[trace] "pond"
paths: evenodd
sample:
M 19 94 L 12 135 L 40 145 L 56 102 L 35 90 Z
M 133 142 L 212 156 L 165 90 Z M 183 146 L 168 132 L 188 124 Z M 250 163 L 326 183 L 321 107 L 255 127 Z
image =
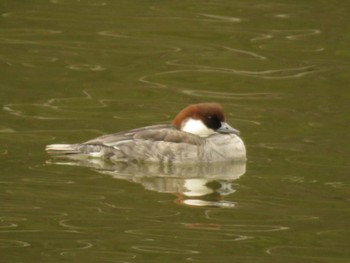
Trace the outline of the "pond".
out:
M 327 262 L 349 262 L 350 224 L 349 133 L 350 88 L 349 61 L 349 4 L 344 1 L 227 1 L 158 1 L 64 0 L 14 1 L 6 0 L 1 3 L 0 45 L 1 91 L 0 156 L 0 189 L 1 202 L 0 225 L 1 262 L 292 262 L 322 263 Z M 101 162 L 73 162 L 52 160 L 45 151 L 46 144 L 82 142 L 100 135 L 160 123 L 167 123 L 186 105 L 214 100 L 224 106 L 228 123 L 240 130 L 247 147 L 248 163 L 217 166 L 162 167 L 158 165 L 108 164 Z

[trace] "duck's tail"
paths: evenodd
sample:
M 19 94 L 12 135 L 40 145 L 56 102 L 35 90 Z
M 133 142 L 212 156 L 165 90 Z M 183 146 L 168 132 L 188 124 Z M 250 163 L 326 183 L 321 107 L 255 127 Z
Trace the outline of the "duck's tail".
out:
M 46 150 L 49 154 L 54 155 L 62 155 L 77 154 L 81 153 L 81 152 L 77 144 L 52 144 L 46 146 Z

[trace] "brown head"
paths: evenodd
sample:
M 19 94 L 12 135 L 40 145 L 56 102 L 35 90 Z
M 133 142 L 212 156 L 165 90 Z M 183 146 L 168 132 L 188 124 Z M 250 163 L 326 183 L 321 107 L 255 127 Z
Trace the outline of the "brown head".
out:
M 180 130 L 201 136 L 205 137 L 210 135 L 214 133 L 238 133 L 238 131 L 229 126 L 225 121 L 223 109 L 219 104 L 215 103 L 202 103 L 198 104 L 193 104 L 188 106 L 179 112 L 172 122 L 175 127 Z

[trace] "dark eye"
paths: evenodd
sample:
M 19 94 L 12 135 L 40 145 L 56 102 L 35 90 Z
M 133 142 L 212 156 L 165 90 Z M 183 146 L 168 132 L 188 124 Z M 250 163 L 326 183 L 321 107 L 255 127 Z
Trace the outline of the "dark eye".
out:
M 206 126 L 210 128 L 215 130 L 221 127 L 221 123 L 218 117 L 214 115 L 206 115 L 205 118 L 205 122 Z

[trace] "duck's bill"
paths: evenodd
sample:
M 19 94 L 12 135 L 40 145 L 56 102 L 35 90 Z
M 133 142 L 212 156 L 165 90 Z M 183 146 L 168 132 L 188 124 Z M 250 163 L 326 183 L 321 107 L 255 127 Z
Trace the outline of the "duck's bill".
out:
M 240 134 L 239 130 L 236 129 L 232 127 L 228 124 L 225 122 L 221 122 L 221 127 L 216 130 L 216 132 L 220 133 L 229 134 L 234 134 L 238 135 Z

